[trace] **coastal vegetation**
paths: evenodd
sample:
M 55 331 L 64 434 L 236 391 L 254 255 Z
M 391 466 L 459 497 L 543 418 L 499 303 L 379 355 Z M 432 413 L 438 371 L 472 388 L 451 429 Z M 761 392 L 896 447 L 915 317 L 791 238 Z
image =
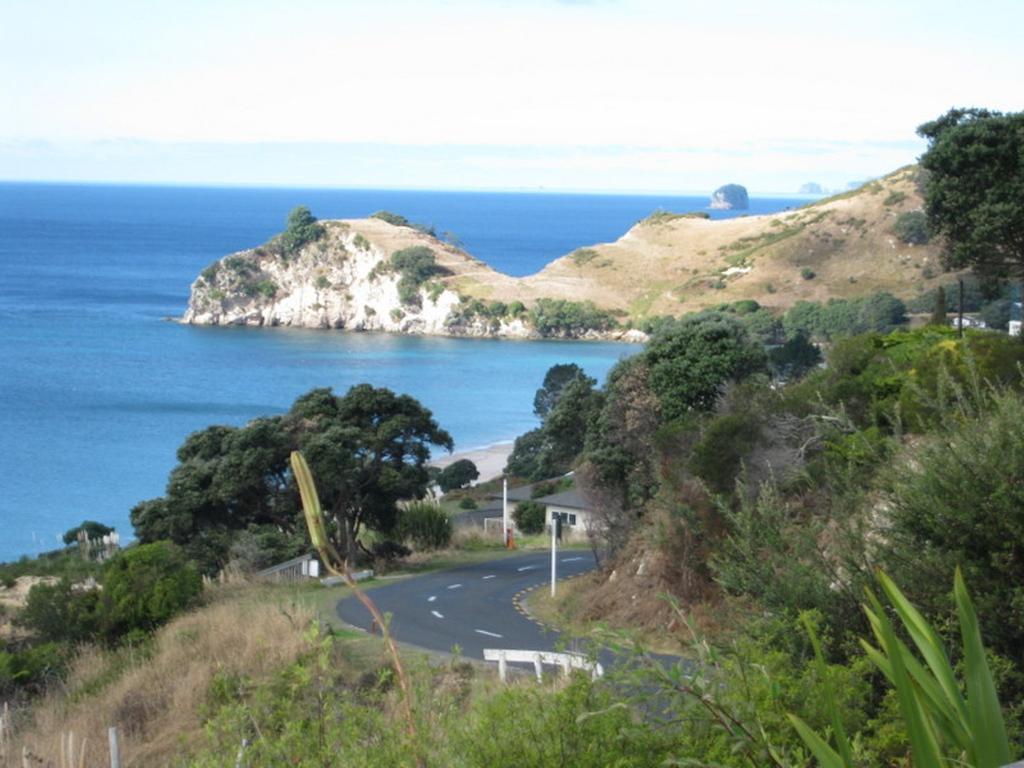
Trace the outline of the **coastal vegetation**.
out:
M 680 214 L 657 210 L 614 243 L 579 247 L 531 276 L 514 278 L 499 273 L 454 246 L 450 235 L 442 239 L 398 214 L 382 211 L 362 220 L 323 223 L 302 215 L 268 246 L 232 255 L 205 269 L 195 284 L 186 322 L 272 326 L 281 325 L 455 335 L 644 340 L 640 332 L 661 317 L 677 317 L 749 299 L 778 318 L 798 302 L 854 301 L 884 291 L 905 302 L 943 282 L 942 241 L 933 239 L 924 224 L 922 189 L 928 176 L 911 165 L 856 190 L 777 214 L 708 221 L 706 212 Z M 294 249 L 284 259 L 270 246 L 294 230 Z M 380 279 L 397 282 L 398 298 L 380 289 Z M 305 234 L 311 226 L 323 233 L 314 240 Z M 334 289 L 326 297 L 321 278 Z
M 332 624 L 330 607 L 345 591 L 247 584 L 232 576 L 309 550 L 295 475 L 308 497 L 311 466 L 327 523 L 321 535 L 349 561 L 389 566 L 412 553 L 442 550 L 458 543 L 445 507 L 425 498 L 434 478 L 458 494 L 478 472 L 459 462 L 433 477 L 426 465 L 432 447 L 451 449 L 452 439 L 417 400 L 363 383 L 340 397 L 324 387 L 300 396 L 287 412 L 238 427 L 211 426 L 185 439 L 163 497 L 140 503 L 131 513 L 140 543 L 117 553 L 93 553 L 83 540 L 106 534 L 90 520 L 67 532 L 64 551 L 0 567 L 4 593 L 29 576 L 35 580 L 0 647 L 0 696 L 14 701 L 15 725 L 0 724 L 0 756 L 55 764 L 69 729 L 94 739 L 112 722 L 124 728 L 133 762 L 149 765 L 584 766 L 708 765 L 737 767 L 1002 766 L 1024 753 L 1024 388 L 1024 345 L 1000 332 L 947 327 L 954 283 L 937 279 L 909 301 L 877 286 L 853 296 L 803 295 L 771 309 L 754 296 L 733 297 L 721 271 L 726 299 L 694 313 L 644 315 L 645 350 L 618 363 L 601 384 L 572 363 L 551 367 L 532 403 L 541 425 L 517 438 L 505 473 L 534 481 L 534 497 L 573 487 L 592 512 L 588 536 L 601 568 L 573 583 L 567 601 L 548 606 L 557 619 L 591 630 L 594 644 L 625 658 L 598 681 L 585 676 L 504 687 L 455 654 L 444 662 L 385 656 L 376 640 Z M 981 273 L 963 282 L 966 303 L 996 319 L 1009 311 L 1005 281 L 1020 269 L 1015 215 L 997 189 L 993 208 L 966 222 L 948 210 L 953 158 L 996 157 L 1001 184 L 1018 138 L 1016 116 L 957 110 L 921 129 L 930 142 L 925 190 L 928 231 L 950 247 L 944 263 Z M 460 303 L 493 320 L 524 317 L 551 336 L 617 328 L 617 314 L 590 302 L 540 296 L 518 305 L 490 295 Z M 420 290 L 447 253 L 419 244 L 394 248 L 388 266 Z M 917 179 L 905 172 L 838 200 L 848 204 L 866 195 L 893 209 L 913 205 Z M 868 219 L 818 211 L 775 229 L 840 227 L 849 241 L 870 237 Z M 730 251 L 759 260 L 803 237 L 802 231 L 765 243 L 757 233 L 741 234 Z M 543 531 L 545 508 L 533 499 L 518 503 L 514 517 L 523 532 Z M 209 279 L 258 277 L 251 259 L 232 256 Z M 681 657 L 671 662 L 646 651 L 645 635 L 673 648 Z M 828 260 L 814 263 L 815 278 L 790 285 L 819 284 L 836 273 Z M 836 254 L 846 247 L 818 229 L 813 246 Z M 794 278 L 807 253 L 784 253 L 786 272 Z M 932 320 L 907 327 L 908 308 Z M 295 450 L 308 457 L 305 474 L 292 463 Z M 659 230 L 693 223 L 669 218 Z
M 391 269 L 399 274 L 398 291 L 402 303 L 408 305 L 416 305 L 420 302 L 419 294 L 421 286 L 432 277 L 448 274 L 448 270 L 438 266 L 434 253 L 428 248 L 424 246 L 415 246 L 394 252 L 391 256 L 389 262 Z
M 315 389 L 298 398 L 285 415 L 257 419 L 242 427 L 213 426 L 189 436 L 177 452 L 178 464 L 171 473 L 165 496 L 140 503 L 130 513 L 140 542 L 170 540 L 183 547 L 204 573 L 215 573 L 235 557 L 245 556 L 246 566 L 260 568 L 302 553 L 307 545 L 287 461 L 292 450 L 302 450 L 316 471 L 334 545 L 354 564 L 361 550 L 359 539 L 364 526 L 385 536 L 394 530 L 399 517 L 398 500 L 422 498 L 430 481 L 426 466 L 432 445 L 451 449 L 452 438 L 436 424 L 429 410 L 410 397 L 363 384 L 338 397 L 329 389 Z

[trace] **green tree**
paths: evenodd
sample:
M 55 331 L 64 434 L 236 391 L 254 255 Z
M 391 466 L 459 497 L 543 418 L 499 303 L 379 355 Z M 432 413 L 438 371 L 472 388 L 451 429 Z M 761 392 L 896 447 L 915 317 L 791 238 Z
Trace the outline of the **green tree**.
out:
M 202 581 L 195 564 L 189 561 L 185 553 L 170 542 L 157 542 L 128 548 L 109 561 L 105 569 L 99 607 L 99 630 L 110 641 L 134 631 L 149 632 L 195 603 L 202 591 Z
M 479 477 L 479 472 L 475 464 L 470 459 L 459 459 L 441 470 L 437 478 L 437 482 L 442 492 L 447 493 L 452 490 L 464 488 Z
M 314 242 L 322 237 L 326 231 L 306 206 L 297 206 L 288 214 L 286 231 L 281 235 L 281 246 L 286 254 L 290 254 L 310 242 Z
M 538 474 L 537 469 L 538 457 L 544 445 L 544 434 L 542 428 L 536 428 L 525 433 L 516 438 L 504 469 L 504 473 L 511 476 L 529 479 Z
M 398 500 L 422 498 L 430 481 L 426 466 L 431 444 L 451 449 L 451 437 L 436 424 L 430 412 L 412 398 L 362 384 L 351 389 L 341 398 L 328 389 L 315 389 L 297 399 L 286 415 L 255 420 L 242 428 L 214 426 L 190 435 L 178 452 L 179 465 L 171 472 L 166 496 L 141 503 L 132 510 L 132 521 L 141 542 L 168 539 L 183 546 L 207 573 L 217 570 L 227 559 L 229 550 L 239 532 L 276 528 L 302 546 L 301 514 L 288 460 L 292 450 L 303 450 L 315 473 L 336 546 L 353 560 L 358 550 L 358 536 L 364 524 L 385 534 L 394 526 Z
M 65 532 L 62 538 L 63 542 L 67 545 L 74 544 L 77 540 L 80 532 L 84 531 L 89 539 L 99 539 L 114 532 L 114 528 L 110 527 L 98 522 L 87 520 Z
M 298 449 L 303 451 L 314 471 L 325 513 L 333 525 L 333 537 L 340 552 L 344 551 L 350 565 L 354 564 L 358 550 L 358 539 L 363 525 L 382 533 L 389 533 L 396 523 L 399 500 L 420 499 L 425 495 L 430 479 L 426 464 L 430 456 L 430 444 L 452 450 L 452 437 L 438 426 L 431 413 L 412 397 L 395 394 L 388 389 L 362 384 L 352 388 L 342 397 L 335 397 L 329 388 L 314 390 L 297 400 L 290 414 L 307 422 L 298 438 Z
M 596 385 L 596 380 L 586 376 L 584 370 L 575 363 L 553 365 L 545 374 L 542 385 L 536 392 L 533 402 L 533 408 L 534 414 L 543 420 L 556 405 L 563 391 L 568 384 L 578 378 L 589 380 L 591 386 Z
M 776 375 L 783 379 L 799 378 L 819 364 L 822 358 L 819 348 L 810 341 L 804 330 L 799 330 L 783 344 L 773 349 L 769 353 L 771 366 Z
M 948 246 L 944 256 L 947 266 L 958 269 L 968 267 L 983 275 L 1024 277 L 1024 170 L 1024 113 L 1003 113 L 981 109 L 952 109 L 944 115 L 918 128 L 918 133 L 930 142 L 927 150 L 919 162 L 927 172 L 924 190 L 925 209 L 931 229 L 944 237 Z
M 513 512 L 513 518 L 517 527 L 522 533 L 530 535 L 538 534 L 544 531 L 546 516 L 546 507 L 538 501 L 526 500 L 517 504 Z
M 740 380 L 751 374 L 765 370 L 767 360 L 763 347 L 751 341 L 741 323 L 730 315 L 719 313 L 703 313 L 683 318 L 668 326 L 652 339 L 644 354 L 649 367 L 651 387 L 660 400 L 662 412 L 667 420 L 679 418 L 692 410 L 708 410 L 713 406 L 723 386 L 731 380 Z

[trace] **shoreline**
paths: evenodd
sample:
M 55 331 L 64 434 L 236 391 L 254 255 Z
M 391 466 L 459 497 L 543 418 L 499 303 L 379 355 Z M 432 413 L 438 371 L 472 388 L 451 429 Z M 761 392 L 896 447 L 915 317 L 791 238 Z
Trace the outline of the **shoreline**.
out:
M 475 464 L 480 474 L 479 478 L 474 484 L 487 481 L 502 475 L 505 465 L 514 445 L 514 440 L 510 439 L 475 448 L 456 451 L 450 454 L 431 459 L 427 465 L 443 468 L 461 459 L 468 459 Z

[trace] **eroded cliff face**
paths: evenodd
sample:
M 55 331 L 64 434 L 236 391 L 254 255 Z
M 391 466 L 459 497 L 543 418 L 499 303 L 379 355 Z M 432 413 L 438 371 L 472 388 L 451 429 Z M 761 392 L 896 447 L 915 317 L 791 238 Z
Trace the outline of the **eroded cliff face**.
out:
M 466 299 L 454 285 L 460 280 L 510 279 L 451 246 L 405 227 L 394 227 L 382 222 L 361 220 L 356 222 L 323 221 L 323 237 L 286 255 L 272 244 L 232 254 L 209 266 L 192 284 L 189 304 L 181 322 L 198 325 L 280 326 L 439 335 L 516 338 L 539 338 L 526 313 L 499 318 L 484 317 L 465 311 Z M 428 247 L 437 258 L 439 274 L 423 281 L 411 296 L 407 288 L 404 301 L 398 285 L 403 276 L 390 265 L 394 251 L 414 246 Z M 586 331 L 572 338 L 642 340 L 639 333 Z

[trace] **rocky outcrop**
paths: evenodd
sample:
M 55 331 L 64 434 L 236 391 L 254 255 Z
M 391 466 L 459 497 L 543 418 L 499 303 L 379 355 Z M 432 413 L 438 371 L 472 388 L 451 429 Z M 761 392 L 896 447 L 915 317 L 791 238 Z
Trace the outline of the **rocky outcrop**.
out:
M 710 201 L 709 208 L 714 209 L 721 209 L 728 210 L 732 209 L 741 210 L 745 210 L 749 208 L 749 197 L 746 188 L 738 184 L 727 184 L 720 187 L 712 193 Z
M 454 285 L 461 273 L 479 278 L 491 271 L 478 261 L 447 244 L 409 228 L 378 221 L 355 222 L 323 221 L 324 236 L 287 254 L 275 243 L 229 255 L 206 268 L 192 284 L 188 307 L 181 321 L 188 324 L 266 327 L 280 326 L 435 335 L 518 338 L 542 337 L 530 323 L 529 313 L 524 305 L 497 310 L 461 293 Z M 436 274 L 402 285 L 403 274 L 394 268 L 391 256 L 396 250 L 411 248 L 423 249 L 436 258 Z M 638 331 L 582 329 L 549 335 L 568 338 L 644 341 L 647 337 Z

